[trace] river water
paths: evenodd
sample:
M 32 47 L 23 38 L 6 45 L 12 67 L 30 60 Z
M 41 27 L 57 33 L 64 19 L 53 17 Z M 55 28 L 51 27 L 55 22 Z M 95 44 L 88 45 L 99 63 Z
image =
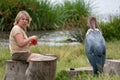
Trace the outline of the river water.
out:
M 41 45 L 56 46 L 64 46 L 68 45 L 69 46 L 76 45 L 80 45 L 80 43 L 75 40 L 77 39 L 72 38 L 70 35 L 70 31 L 41 31 L 37 32 L 30 32 L 26 33 L 29 35 L 27 36 L 36 35 L 38 36 L 38 45 L 40 46 Z M 1 32 L 0 35 L 0 46 L 4 47 L 8 47 L 9 45 L 9 33 L 7 32 Z M 72 41 L 67 41 L 70 40 Z

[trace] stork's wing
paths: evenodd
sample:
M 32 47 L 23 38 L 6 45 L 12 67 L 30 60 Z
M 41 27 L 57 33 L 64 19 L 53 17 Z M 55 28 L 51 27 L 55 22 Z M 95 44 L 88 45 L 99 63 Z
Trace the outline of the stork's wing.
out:
M 104 38 L 100 32 L 98 31 L 94 31 L 96 30 L 90 32 L 86 35 L 85 42 L 85 49 L 87 54 L 101 55 L 105 55 L 106 51 L 105 42 Z

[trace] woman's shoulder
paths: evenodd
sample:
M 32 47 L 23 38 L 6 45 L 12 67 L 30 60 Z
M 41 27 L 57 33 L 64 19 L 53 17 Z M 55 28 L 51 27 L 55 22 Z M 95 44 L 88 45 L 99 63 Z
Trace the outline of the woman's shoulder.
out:
M 21 28 L 17 25 L 13 26 L 13 27 L 11 31 L 21 31 Z
M 15 25 L 15 27 L 14 25 L 12 29 L 19 29 L 21 28 L 17 25 Z
M 13 26 L 12 31 L 11 29 L 10 35 L 13 35 L 14 36 L 19 33 L 22 34 L 23 34 L 23 32 L 19 26 L 18 25 L 14 25 L 16 26 Z
M 21 32 L 21 30 L 19 26 L 17 25 L 13 26 L 13 27 L 11 31 L 13 33 L 17 33 Z

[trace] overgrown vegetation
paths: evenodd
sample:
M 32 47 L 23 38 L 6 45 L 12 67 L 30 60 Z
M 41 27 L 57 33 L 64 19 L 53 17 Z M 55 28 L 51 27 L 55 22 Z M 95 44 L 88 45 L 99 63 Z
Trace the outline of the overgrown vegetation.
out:
M 91 14 L 91 10 L 92 10 L 94 6 L 92 6 L 92 2 L 85 3 L 84 0 L 73 0 L 75 1 L 69 0 L 64 0 L 63 3 L 59 4 L 54 4 L 50 2 L 50 0 L 14 0 L 0 0 L 0 30 L 3 31 L 10 31 L 13 26 L 13 24 L 15 17 L 20 10 L 25 10 L 29 12 L 32 19 L 31 25 L 28 29 L 29 31 L 33 31 L 38 30 L 36 31 L 45 30 L 52 30 L 63 29 L 72 30 L 70 34 L 71 34 L 71 36 L 75 38 L 77 41 L 82 42 L 84 41 L 85 34 L 88 28 L 87 27 L 87 20 L 88 16 Z M 101 28 L 103 32 L 103 35 L 107 41 L 114 40 L 120 40 L 120 31 L 119 33 L 120 25 L 120 20 L 118 17 L 114 17 L 114 18 L 110 20 L 111 21 L 106 23 L 102 22 L 99 23 Z
M 91 9 L 91 5 L 89 3 L 87 4 L 83 1 L 85 0 L 77 0 L 73 1 L 65 1 L 64 4 L 63 9 L 66 11 L 67 17 L 66 19 L 63 27 L 71 30 L 75 30 L 73 31 L 71 31 L 71 36 L 75 38 L 77 41 L 82 42 L 84 41 L 84 37 L 88 27 L 87 26 L 87 19 L 90 14 Z
M 24 10 L 28 11 L 33 20 L 32 19 L 31 27 L 27 29 L 32 30 L 46 30 L 55 29 L 55 25 L 57 25 L 63 20 L 59 18 L 62 18 L 59 16 L 61 16 L 59 12 L 50 2 L 51 1 L 45 0 L 24 0 L 26 1 L 22 0 L 0 0 L 0 30 L 3 31 L 10 31 L 13 25 L 14 20 L 17 14 L 20 10 Z
M 102 30 L 104 36 L 106 40 L 107 41 L 116 40 L 120 40 L 120 30 L 119 32 L 120 26 L 120 18 L 115 16 L 112 16 L 112 17 L 109 22 L 106 23 L 102 22 L 101 21 L 100 26 Z
M 89 66 L 89 63 L 88 63 L 86 55 L 84 50 L 84 46 L 82 43 L 81 45 L 75 46 L 61 46 L 55 47 L 47 46 L 43 45 L 45 46 L 38 46 L 34 47 L 36 46 L 31 47 L 31 51 L 34 52 L 44 54 L 55 54 L 57 57 L 57 65 L 56 80 L 69 80 L 68 74 L 63 74 L 62 71 L 63 70 L 73 67 L 71 68 L 77 68 L 85 66 Z M 120 50 L 119 52 L 120 45 L 120 41 L 117 41 L 113 42 L 107 42 L 106 45 L 107 50 L 106 57 L 108 58 L 119 59 L 120 57 Z M 75 80 L 82 80 L 80 79 L 85 80 L 119 80 L 120 78 L 120 76 L 112 75 L 114 76 L 106 76 L 101 74 L 100 77 L 93 77 L 93 75 L 91 74 L 84 74 L 77 76 L 72 79 Z M 5 68 L 6 60 L 9 60 L 10 59 L 10 55 L 9 50 L 8 48 L 1 48 L 0 51 L 0 80 L 2 80 L 3 76 L 4 76 Z
M 53 4 L 48 0 L 16 0 L 0 0 L 0 27 L 1 25 L 0 30 L 3 31 L 10 31 L 13 25 L 13 24 L 15 17 L 20 10 L 25 10 L 29 12 L 33 20 L 32 19 L 31 28 L 30 26 L 29 30 L 51 30 L 62 29 L 64 26 L 64 29 L 70 27 L 68 28 L 74 27 L 72 28 L 77 27 L 81 25 L 82 26 L 84 25 L 85 27 L 85 24 L 82 18 L 86 18 L 89 14 L 89 6 L 84 3 L 84 0 L 75 0 L 75 2 L 70 1 L 66 0 L 65 0 L 63 4 Z

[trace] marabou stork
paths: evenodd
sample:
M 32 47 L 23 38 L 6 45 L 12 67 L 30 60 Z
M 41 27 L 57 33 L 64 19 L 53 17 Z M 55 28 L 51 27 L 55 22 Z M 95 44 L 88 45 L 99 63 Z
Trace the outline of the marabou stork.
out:
M 96 18 L 91 16 L 88 21 L 89 21 L 89 27 L 90 27 L 87 32 L 86 34 L 85 41 L 85 51 L 88 59 L 90 63 L 93 68 L 93 71 L 94 75 L 98 75 L 99 73 L 103 72 L 103 69 L 105 61 L 106 53 L 106 49 L 105 40 L 102 34 L 100 29 L 99 28 L 97 24 Z

